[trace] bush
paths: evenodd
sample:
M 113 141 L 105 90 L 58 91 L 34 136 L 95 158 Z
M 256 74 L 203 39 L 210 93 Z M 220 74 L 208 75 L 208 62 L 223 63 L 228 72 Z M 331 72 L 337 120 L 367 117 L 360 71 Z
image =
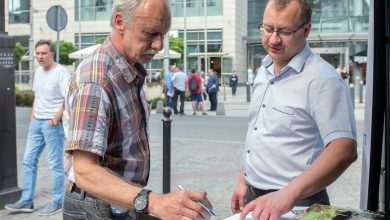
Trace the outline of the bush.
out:
M 150 103 L 152 109 L 155 109 L 157 105 L 157 103 L 159 100 L 163 101 L 164 104 L 164 100 L 165 101 L 163 97 L 158 97 L 156 98 L 155 98 L 151 100 L 147 101 Z
M 27 106 L 32 107 L 34 99 L 34 92 L 31 90 L 25 90 L 23 91 L 17 90 L 15 91 L 16 101 L 16 106 Z

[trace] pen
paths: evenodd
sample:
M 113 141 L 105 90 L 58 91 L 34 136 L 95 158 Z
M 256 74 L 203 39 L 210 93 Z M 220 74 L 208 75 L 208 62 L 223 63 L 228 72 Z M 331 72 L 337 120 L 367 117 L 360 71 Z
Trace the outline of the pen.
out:
M 196 202 L 203 207 L 208 213 L 214 215 L 215 217 L 215 214 L 212 210 L 212 209 L 206 206 L 206 205 L 199 201 Z M 183 190 L 184 190 L 184 187 L 181 185 L 177 185 L 177 188 Z

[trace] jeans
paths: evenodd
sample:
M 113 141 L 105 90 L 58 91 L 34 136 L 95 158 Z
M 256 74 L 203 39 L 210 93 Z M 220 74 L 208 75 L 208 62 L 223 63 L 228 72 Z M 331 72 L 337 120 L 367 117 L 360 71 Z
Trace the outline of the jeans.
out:
M 23 162 L 23 189 L 20 201 L 24 203 L 32 203 L 35 189 L 37 173 L 37 167 L 39 158 L 45 146 L 46 146 L 48 154 L 48 163 L 53 175 L 53 185 L 52 192 L 53 190 L 52 203 L 59 205 L 62 204 L 64 189 L 64 164 L 63 160 L 64 154 L 64 130 L 61 122 L 54 126 L 49 125 L 48 120 L 36 119 L 32 119 L 29 126 L 26 150 L 25 150 Z
M 122 220 L 134 220 L 138 218 L 127 213 L 117 214 L 113 214 L 111 208 L 110 204 L 98 199 L 83 193 L 72 192 L 66 191 L 65 194 L 63 208 L 63 220 L 79 220 L 86 219 L 90 220 L 99 219 Z
M 295 206 L 310 206 L 316 203 L 319 204 L 326 205 L 330 205 L 329 198 L 326 189 L 323 189 L 323 190 L 313 195 L 303 199 L 297 201 L 294 205 Z M 245 200 L 246 204 L 259 197 L 272 192 L 277 191 L 275 190 L 265 190 L 257 189 L 249 185 L 247 189 Z

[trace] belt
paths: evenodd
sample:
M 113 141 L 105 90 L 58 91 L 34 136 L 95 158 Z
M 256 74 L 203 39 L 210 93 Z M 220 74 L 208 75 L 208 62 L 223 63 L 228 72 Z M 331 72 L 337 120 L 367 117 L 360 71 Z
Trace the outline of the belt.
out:
M 277 191 L 277 189 L 270 189 L 268 190 L 258 189 L 250 185 L 248 185 L 249 188 L 254 195 L 258 196 L 262 196 L 269 193 Z
M 83 197 L 89 197 L 94 199 L 98 199 L 95 196 L 87 192 L 80 188 L 74 183 L 70 181 L 66 184 L 66 188 L 70 193 L 74 192 L 81 195 Z

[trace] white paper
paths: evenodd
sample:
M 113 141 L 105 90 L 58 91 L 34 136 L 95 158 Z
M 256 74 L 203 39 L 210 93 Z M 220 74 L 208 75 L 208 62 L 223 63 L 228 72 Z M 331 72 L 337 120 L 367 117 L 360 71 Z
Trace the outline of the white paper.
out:
M 279 220 L 296 220 L 296 215 L 291 211 L 286 213 L 279 218 Z M 225 219 L 226 220 L 239 220 L 240 218 L 241 213 L 238 213 L 230 217 Z M 298 211 L 305 210 L 309 207 L 295 207 L 294 206 L 293 211 Z M 253 220 L 252 213 L 251 211 L 246 217 L 245 220 Z

